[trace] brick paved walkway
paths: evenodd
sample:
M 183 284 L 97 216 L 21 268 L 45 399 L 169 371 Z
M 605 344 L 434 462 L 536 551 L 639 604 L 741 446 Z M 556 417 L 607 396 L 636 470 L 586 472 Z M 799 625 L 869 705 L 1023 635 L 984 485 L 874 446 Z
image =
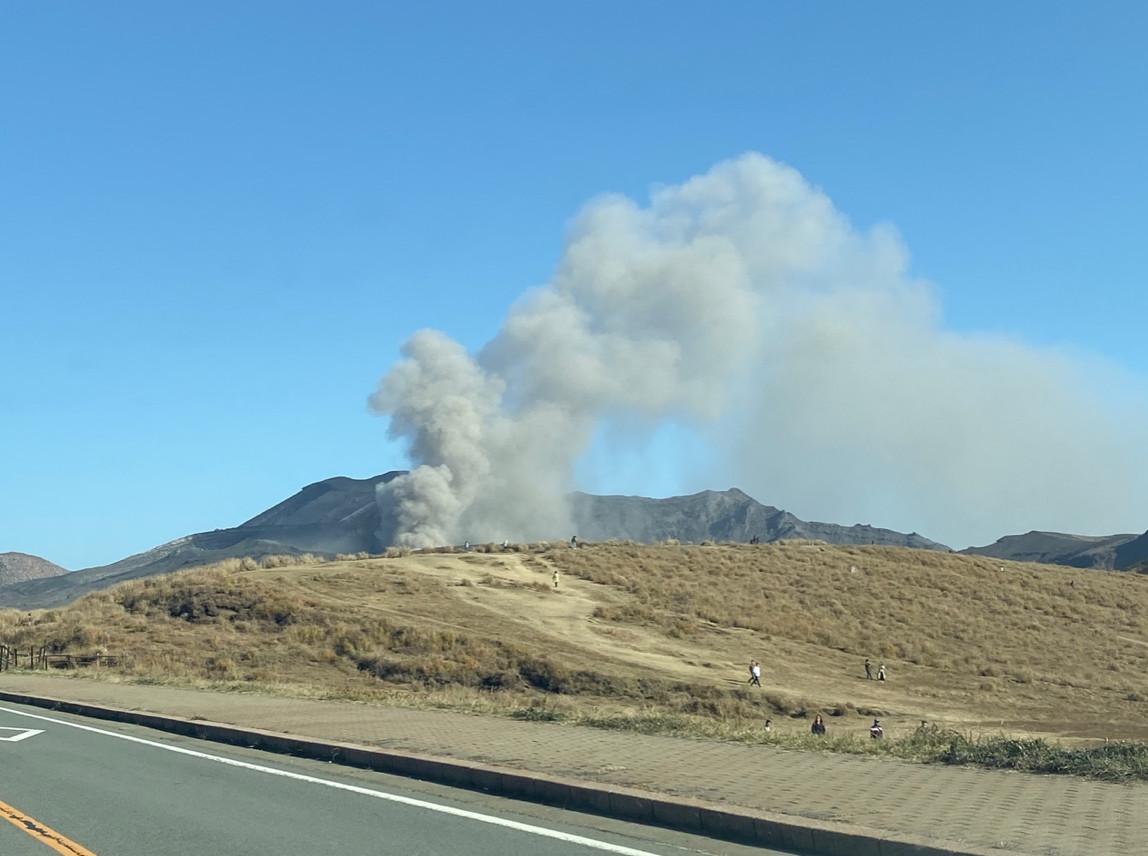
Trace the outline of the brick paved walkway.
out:
M 1076 778 L 915 764 L 891 760 L 615 732 L 550 723 L 535 723 L 454 713 L 143 686 L 106 684 L 85 680 L 6 673 L 0 677 L 0 689 L 219 722 L 481 762 L 591 781 L 600 781 L 763 811 L 846 823 L 894 833 L 1043 856 L 1144 856 L 1148 851 L 1148 784 L 1116 785 Z

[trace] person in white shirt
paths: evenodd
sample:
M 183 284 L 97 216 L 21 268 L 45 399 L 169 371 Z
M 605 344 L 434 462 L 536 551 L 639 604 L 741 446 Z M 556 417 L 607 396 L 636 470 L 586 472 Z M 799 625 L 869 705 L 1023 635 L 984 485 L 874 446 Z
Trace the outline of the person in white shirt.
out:
M 754 686 L 761 686 L 760 678 L 761 676 L 761 668 L 759 663 L 755 660 L 751 662 L 750 669 L 750 679 L 749 683 Z

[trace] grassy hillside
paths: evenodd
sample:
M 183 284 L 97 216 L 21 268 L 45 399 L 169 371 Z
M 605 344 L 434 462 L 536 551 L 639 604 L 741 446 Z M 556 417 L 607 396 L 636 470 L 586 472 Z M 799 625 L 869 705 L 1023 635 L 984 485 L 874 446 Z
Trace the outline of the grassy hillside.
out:
M 1148 710 L 1126 706 L 1148 690 L 1148 578 L 1135 576 L 898 549 L 787 543 L 761 547 L 604 547 L 586 551 L 558 551 L 550 557 L 570 572 L 632 594 L 633 601 L 618 618 L 658 626 L 668 633 L 701 635 L 721 629 L 746 631 L 747 653 L 774 660 L 777 684 L 809 693 L 850 692 L 872 700 L 876 688 L 900 706 L 960 721 L 1032 720 L 1054 730 L 1109 736 L 1128 734 L 1148 738 Z M 893 678 L 889 687 L 874 688 L 859 680 L 861 657 L 885 661 Z
M 773 740 L 804 736 L 814 712 L 826 714 L 831 736 L 853 741 L 879 715 L 893 735 L 917 735 L 922 718 L 943 733 L 1055 736 L 1071 743 L 1148 738 L 1148 577 L 1022 564 L 904 549 L 789 542 L 769 545 L 547 547 L 414 554 L 326 563 L 235 560 L 210 568 L 135 581 L 87 597 L 66 608 L 30 613 L 0 612 L 0 642 L 82 653 L 98 649 L 127 657 L 120 673 L 102 677 L 463 708 L 528 717 L 762 740 L 761 722 L 774 719 Z M 763 689 L 746 687 L 746 663 L 753 657 L 764 665 Z M 889 682 L 865 681 L 862 660 L 887 665 Z M 929 752 L 957 753 L 949 734 Z

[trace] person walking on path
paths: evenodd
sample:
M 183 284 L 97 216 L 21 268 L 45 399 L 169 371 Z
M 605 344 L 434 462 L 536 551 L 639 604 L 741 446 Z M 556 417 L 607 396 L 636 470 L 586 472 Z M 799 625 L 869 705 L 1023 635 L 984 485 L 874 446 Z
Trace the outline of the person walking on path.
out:
M 824 723 L 823 718 L 820 714 L 816 715 L 811 727 L 811 734 L 818 736 L 826 736 L 826 727 Z
M 559 571 L 556 567 L 553 571 L 552 579 L 553 581 L 553 588 L 558 590 L 559 586 L 559 580 L 560 576 Z
M 869 658 L 865 658 L 864 664 L 865 674 L 867 680 L 873 680 L 872 666 Z
M 750 678 L 749 683 L 754 686 L 761 687 L 760 676 L 761 678 L 761 667 L 757 660 L 752 660 L 750 666 Z
M 883 663 L 879 665 L 878 672 L 877 680 L 881 682 L 886 682 L 886 669 Z

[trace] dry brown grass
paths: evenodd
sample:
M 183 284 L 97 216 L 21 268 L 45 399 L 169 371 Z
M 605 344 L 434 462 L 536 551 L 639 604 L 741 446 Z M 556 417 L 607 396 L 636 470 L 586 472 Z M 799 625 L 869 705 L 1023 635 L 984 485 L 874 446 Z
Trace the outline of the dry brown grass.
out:
M 803 734 L 812 711 L 828 713 L 833 733 L 861 732 L 867 715 L 882 715 L 891 731 L 911 732 L 923 719 L 970 731 L 1085 738 L 1148 738 L 1148 577 L 1008 563 L 922 551 L 791 542 L 773 545 L 526 547 L 407 553 L 376 559 L 232 561 L 210 568 L 129 582 L 64 608 L 33 613 L 0 612 L 0 642 L 81 653 L 99 650 L 127 657 L 119 679 L 446 707 L 724 736 L 749 735 L 770 715 L 781 734 Z M 752 691 L 744 684 L 744 664 L 752 657 L 763 661 L 766 688 Z M 890 667 L 889 683 L 866 682 L 860 668 L 865 655 Z M 558 593 L 548 583 L 554 566 L 563 573 Z
M 1025 683 L 1036 681 L 1111 691 L 1143 685 L 1148 664 L 1148 577 L 1015 563 L 1003 566 L 999 561 L 923 551 L 873 547 L 833 547 L 812 541 L 756 546 L 599 546 L 589 550 L 554 550 L 544 556 L 567 572 L 630 592 L 635 600 L 622 610 L 600 612 L 605 619 L 660 624 L 670 636 L 706 626 L 744 628 L 763 635 L 873 658 L 971 675 L 1010 678 Z

